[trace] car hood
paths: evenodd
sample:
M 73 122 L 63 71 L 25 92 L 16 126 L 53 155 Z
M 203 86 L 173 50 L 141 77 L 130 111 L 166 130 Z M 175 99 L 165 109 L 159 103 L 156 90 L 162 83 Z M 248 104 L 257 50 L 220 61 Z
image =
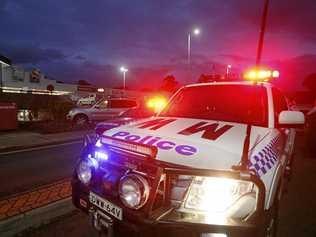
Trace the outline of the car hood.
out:
M 231 169 L 232 166 L 240 163 L 242 154 L 247 125 L 243 124 L 221 121 L 205 120 L 182 118 L 160 117 L 154 117 L 146 119 L 140 120 L 103 132 L 104 135 L 116 138 L 143 144 L 152 145 L 158 148 L 156 159 L 167 162 L 196 168 L 209 169 L 217 169 L 224 170 Z M 250 148 L 253 148 L 269 133 L 270 129 L 262 127 L 252 126 L 252 130 L 250 138 Z

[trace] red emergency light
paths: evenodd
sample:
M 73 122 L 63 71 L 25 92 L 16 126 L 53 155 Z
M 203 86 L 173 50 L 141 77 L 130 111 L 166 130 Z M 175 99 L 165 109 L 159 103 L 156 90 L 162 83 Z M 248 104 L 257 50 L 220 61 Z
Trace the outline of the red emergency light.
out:
M 265 82 L 269 81 L 274 78 L 278 78 L 280 74 L 279 71 L 275 70 L 254 69 L 252 69 L 250 70 L 249 70 L 244 73 L 244 77 L 246 80 L 253 81 L 261 81 Z

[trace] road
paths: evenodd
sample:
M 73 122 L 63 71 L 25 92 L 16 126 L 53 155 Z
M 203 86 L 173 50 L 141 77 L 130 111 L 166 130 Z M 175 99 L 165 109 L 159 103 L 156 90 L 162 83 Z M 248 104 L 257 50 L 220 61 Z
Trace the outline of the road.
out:
M 2 155 L 0 153 L 0 198 L 9 195 L 27 190 L 43 184 L 47 184 L 62 179 L 71 177 L 73 167 L 80 152 L 82 142 L 74 142 L 76 143 L 61 144 L 39 149 L 40 150 L 32 150 L 10 154 Z

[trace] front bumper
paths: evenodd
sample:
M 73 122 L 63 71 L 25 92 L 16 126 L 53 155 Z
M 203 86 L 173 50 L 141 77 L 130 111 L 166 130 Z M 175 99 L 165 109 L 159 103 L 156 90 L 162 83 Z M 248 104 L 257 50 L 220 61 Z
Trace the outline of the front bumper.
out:
M 89 202 L 89 191 L 86 186 L 82 185 L 78 180 L 74 179 L 72 182 L 72 201 L 75 206 L 90 216 L 91 223 L 96 227 L 95 224 L 100 222 L 101 220 L 97 218 L 97 213 L 104 215 L 110 220 L 111 224 L 111 236 L 148 237 L 162 237 L 160 236 L 167 237 L 175 236 L 186 237 L 237 237 L 241 236 L 243 237 L 250 236 L 248 237 L 264 236 L 265 228 L 266 218 L 263 216 L 251 224 L 238 222 L 226 222 L 214 224 L 208 224 L 184 222 L 175 220 L 171 220 L 170 215 L 167 215 L 154 221 L 149 219 L 128 218 L 123 216 L 123 220 L 121 221 L 109 216 L 109 215 Z M 101 231 L 100 227 L 95 229 Z M 105 228 L 102 230 L 106 231 Z
M 72 181 L 72 199 L 75 206 L 90 215 L 92 221 L 98 229 L 100 222 L 105 224 L 113 236 L 145 237 L 150 236 L 162 236 L 167 237 L 171 236 L 192 237 L 229 237 L 248 236 L 253 237 L 258 236 L 264 236 L 266 227 L 271 214 L 264 210 L 265 194 L 265 188 L 263 183 L 258 177 L 251 173 L 238 170 L 225 171 L 215 170 L 194 169 L 161 162 L 154 159 L 155 155 L 154 150 L 147 151 L 143 145 L 143 151 L 150 156 L 142 156 L 137 153 L 126 153 L 123 149 L 131 148 L 119 140 L 120 150 L 115 149 L 110 146 L 102 147 L 108 154 L 109 159 L 103 162 L 100 161 L 97 171 L 93 173 L 93 179 L 87 187 L 78 180 L 75 170 Z M 252 182 L 258 187 L 256 208 L 252 214 L 247 217 L 247 221 L 238 220 L 230 218 L 224 218 L 208 220 L 200 218 L 200 216 L 195 214 L 187 216 L 177 210 L 171 202 L 172 185 L 174 178 L 180 176 L 186 176 L 222 177 Z M 118 182 L 122 176 L 129 172 L 138 172 L 147 178 L 150 183 L 150 191 L 148 200 L 144 206 L 138 210 L 132 210 L 124 206 L 119 199 L 118 190 Z M 108 202 L 121 209 L 123 215 L 117 219 L 111 214 L 113 205 L 108 209 L 109 205 Z M 90 191 L 104 200 L 99 203 L 92 199 L 99 207 L 90 203 L 89 199 Z M 91 152 L 88 146 L 82 156 L 83 160 Z M 136 146 L 138 144 L 128 143 Z M 102 207 L 104 211 L 99 208 Z

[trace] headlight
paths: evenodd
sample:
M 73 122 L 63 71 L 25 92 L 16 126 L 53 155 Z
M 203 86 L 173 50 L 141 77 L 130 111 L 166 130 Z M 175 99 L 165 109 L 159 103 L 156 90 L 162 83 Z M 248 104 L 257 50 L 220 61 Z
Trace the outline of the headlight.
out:
M 89 160 L 82 160 L 77 167 L 77 174 L 78 178 L 82 183 L 87 184 L 89 183 L 92 177 L 92 173 L 93 165 L 91 161 Z
M 129 174 L 127 175 L 122 177 L 119 184 L 119 194 L 120 198 L 124 205 L 130 208 L 134 209 L 138 209 L 145 205 L 148 199 L 149 193 L 149 185 L 146 179 L 141 176 L 134 174 Z
M 193 180 L 184 204 L 184 209 L 193 212 L 197 212 L 209 214 L 227 214 L 230 216 L 241 218 L 255 210 L 256 206 L 257 187 L 253 183 L 246 181 L 214 177 L 195 177 Z

